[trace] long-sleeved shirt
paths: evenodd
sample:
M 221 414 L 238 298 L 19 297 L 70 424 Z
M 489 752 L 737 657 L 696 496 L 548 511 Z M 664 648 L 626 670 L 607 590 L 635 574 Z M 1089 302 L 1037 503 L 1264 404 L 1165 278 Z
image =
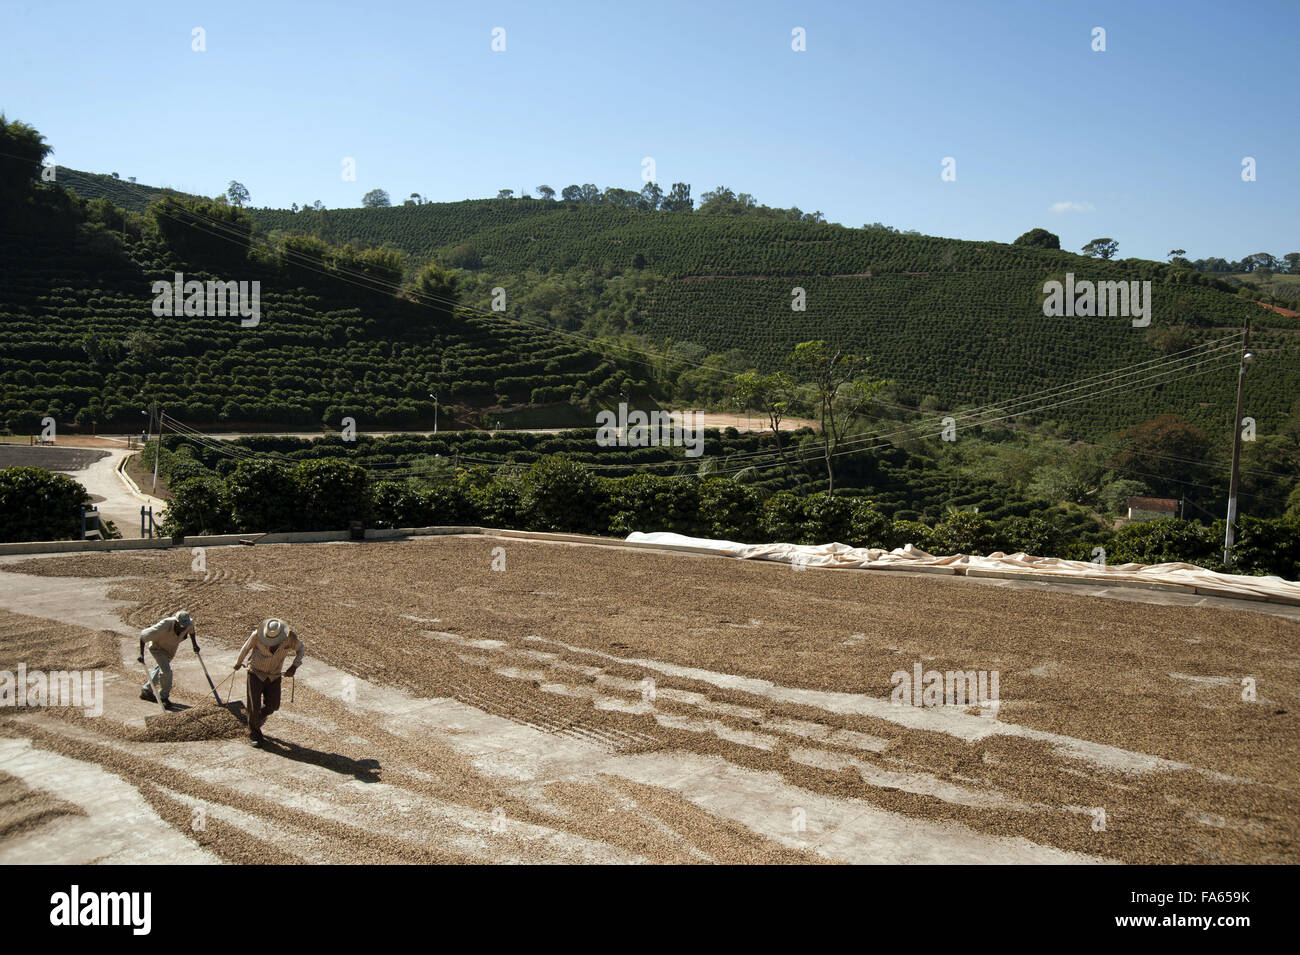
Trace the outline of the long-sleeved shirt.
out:
M 168 617 L 141 631 L 140 635 L 150 650 L 159 652 L 169 659 L 173 657 L 182 640 L 195 634 L 193 618 L 187 627 L 182 628 L 175 617 Z
M 301 663 L 306 648 L 294 631 L 290 630 L 289 636 L 275 649 L 265 647 L 258 639 L 258 630 L 255 629 L 241 650 L 236 662 L 237 666 L 243 664 L 248 657 L 250 671 L 263 680 L 275 680 L 281 677 L 284 663 L 290 651 L 296 651 L 292 665 L 294 669 Z

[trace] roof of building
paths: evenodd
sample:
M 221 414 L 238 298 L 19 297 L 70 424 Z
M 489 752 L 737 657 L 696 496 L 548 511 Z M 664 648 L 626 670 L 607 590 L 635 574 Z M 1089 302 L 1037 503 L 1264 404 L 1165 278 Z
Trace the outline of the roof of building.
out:
M 1179 503 L 1177 499 L 1146 498 L 1140 497 L 1127 498 L 1126 506 L 1131 509 L 1154 511 L 1168 511 L 1172 512 L 1178 509 Z

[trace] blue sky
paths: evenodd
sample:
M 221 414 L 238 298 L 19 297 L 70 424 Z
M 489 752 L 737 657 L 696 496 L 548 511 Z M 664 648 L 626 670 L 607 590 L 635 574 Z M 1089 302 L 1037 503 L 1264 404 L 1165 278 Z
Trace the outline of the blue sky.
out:
M 76 3 L 7 5 L 0 34 L 0 110 L 43 131 L 61 164 L 214 196 L 235 178 L 249 187 L 254 205 L 282 206 L 320 200 L 330 207 L 355 206 L 370 188 L 385 188 L 396 202 L 414 191 L 439 201 L 586 182 L 639 189 L 643 157 L 654 157 L 659 184 L 690 182 L 695 196 L 722 183 L 770 205 L 797 206 L 854 227 L 873 220 L 941 236 L 1008 241 L 1035 225 L 1057 232 L 1071 250 L 1100 235 L 1118 239 L 1121 255 L 1163 259 L 1173 247 L 1197 257 L 1300 250 L 1300 123 L 1296 122 L 1294 75 L 1300 3 L 1077 2 L 701 3 L 567 3 Z M 956 182 L 940 181 L 942 158 L 956 159 Z M 356 158 L 357 181 L 341 180 L 343 157 Z M 1241 162 L 1255 157 L 1257 181 L 1242 182 Z M 806 52 L 791 50 L 793 28 L 806 30 Z M 1096 26 L 1106 29 L 1106 52 L 1091 50 Z M 491 50 L 494 27 L 505 28 L 505 52 Z M 194 27 L 205 30 L 206 51 L 191 50 Z

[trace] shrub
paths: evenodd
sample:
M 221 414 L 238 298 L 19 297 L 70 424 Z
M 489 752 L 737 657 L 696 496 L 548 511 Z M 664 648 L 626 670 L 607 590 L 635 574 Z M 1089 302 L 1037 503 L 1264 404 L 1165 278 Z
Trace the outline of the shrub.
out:
M 1268 520 L 1243 516 L 1238 522 L 1238 536 L 1232 552 L 1234 572 L 1275 575 L 1290 580 L 1300 580 L 1300 519 Z
M 546 531 L 563 531 L 581 533 L 603 532 L 607 523 L 604 518 L 607 500 L 595 477 L 585 468 L 566 457 L 558 455 L 539 460 L 531 466 L 522 479 L 521 515 L 530 529 Z
M 494 528 L 520 528 L 523 524 L 523 484 L 520 479 L 512 476 L 499 475 L 487 483 L 474 489 L 471 493 L 472 503 L 483 525 Z
M 939 547 L 937 538 L 932 528 L 925 524 L 919 522 L 907 520 L 895 520 L 891 526 L 890 533 L 890 549 L 904 547 L 908 544 L 927 553 L 936 553 Z
M 50 472 L 42 468 L 19 466 L 0 470 L 0 514 L 4 514 L 4 522 L 0 529 L 0 541 L 38 541 L 74 539 L 80 536 L 80 506 L 87 498 L 87 492 L 81 484 L 68 476 Z
M 996 549 L 998 540 L 994 524 L 986 517 L 972 511 L 958 511 L 950 513 L 933 528 L 935 544 L 944 554 L 986 555 Z
M 480 517 L 478 507 L 467 486 L 461 482 L 433 487 L 424 493 L 425 506 L 431 516 L 430 525 L 473 525 L 478 523 Z
M 303 529 L 298 518 L 298 501 L 302 499 L 292 473 L 289 469 L 273 461 L 255 460 L 240 463 L 229 477 L 226 484 L 229 504 L 234 524 L 239 531 L 277 532 Z
M 607 501 L 606 508 L 608 533 L 623 535 L 633 531 L 650 532 L 675 532 L 689 535 L 701 533 L 699 488 L 696 482 L 647 474 L 638 474 L 629 477 L 602 481 L 602 491 Z
M 1055 525 L 1041 518 L 1035 517 L 1013 517 L 1002 521 L 998 527 L 996 536 L 1000 543 L 1000 549 L 1007 553 L 1021 552 L 1035 556 L 1059 556 L 1064 544 L 1061 534 Z
M 301 462 L 292 473 L 295 492 L 301 504 L 299 527 L 305 531 L 338 530 L 346 528 L 350 520 L 368 521 L 372 508 L 370 483 L 368 475 L 364 468 L 337 458 Z
M 761 539 L 759 521 L 762 504 L 761 494 L 753 487 L 724 478 L 710 478 L 701 482 L 699 488 L 698 533 L 709 537 L 746 543 L 757 542 Z
M 854 508 L 851 518 L 847 541 L 854 546 L 879 548 L 890 547 L 891 533 L 891 522 L 886 516 L 876 509 L 872 502 L 865 500 L 859 500 Z
M 802 499 L 793 491 L 783 490 L 777 492 L 766 499 L 760 513 L 760 532 L 766 542 L 798 542 L 803 516 Z
M 847 542 L 852 536 L 853 517 L 861 499 L 842 494 L 834 495 L 824 492 L 818 492 L 802 498 L 802 513 L 797 542 L 803 544 L 824 544 L 834 542 Z
M 432 526 L 435 522 L 433 508 L 428 494 L 423 492 L 407 481 L 381 481 L 374 485 L 372 491 L 372 518 L 374 526 L 382 528 L 413 527 Z
M 231 533 L 236 529 L 225 482 L 216 477 L 199 477 L 185 480 L 171 487 L 172 500 L 167 509 L 162 524 L 163 532 L 169 536 Z
M 1105 544 L 1107 564 L 1137 563 L 1148 564 L 1179 562 L 1193 563 L 1218 570 L 1222 569 L 1220 543 L 1210 529 L 1196 523 L 1173 519 L 1160 519 L 1151 521 L 1130 523 L 1119 529 Z

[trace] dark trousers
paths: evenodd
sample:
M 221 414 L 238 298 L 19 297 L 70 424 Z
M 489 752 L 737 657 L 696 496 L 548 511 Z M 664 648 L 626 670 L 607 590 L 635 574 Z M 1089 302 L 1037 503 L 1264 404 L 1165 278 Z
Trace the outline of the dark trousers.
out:
M 258 739 L 262 738 L 261 727 L 266 719 L 280 707 L 282 679 L 264 680 L 250 671 L 248 675 L 246 704 L 248 712 L 248 724 L 251 738 Z

